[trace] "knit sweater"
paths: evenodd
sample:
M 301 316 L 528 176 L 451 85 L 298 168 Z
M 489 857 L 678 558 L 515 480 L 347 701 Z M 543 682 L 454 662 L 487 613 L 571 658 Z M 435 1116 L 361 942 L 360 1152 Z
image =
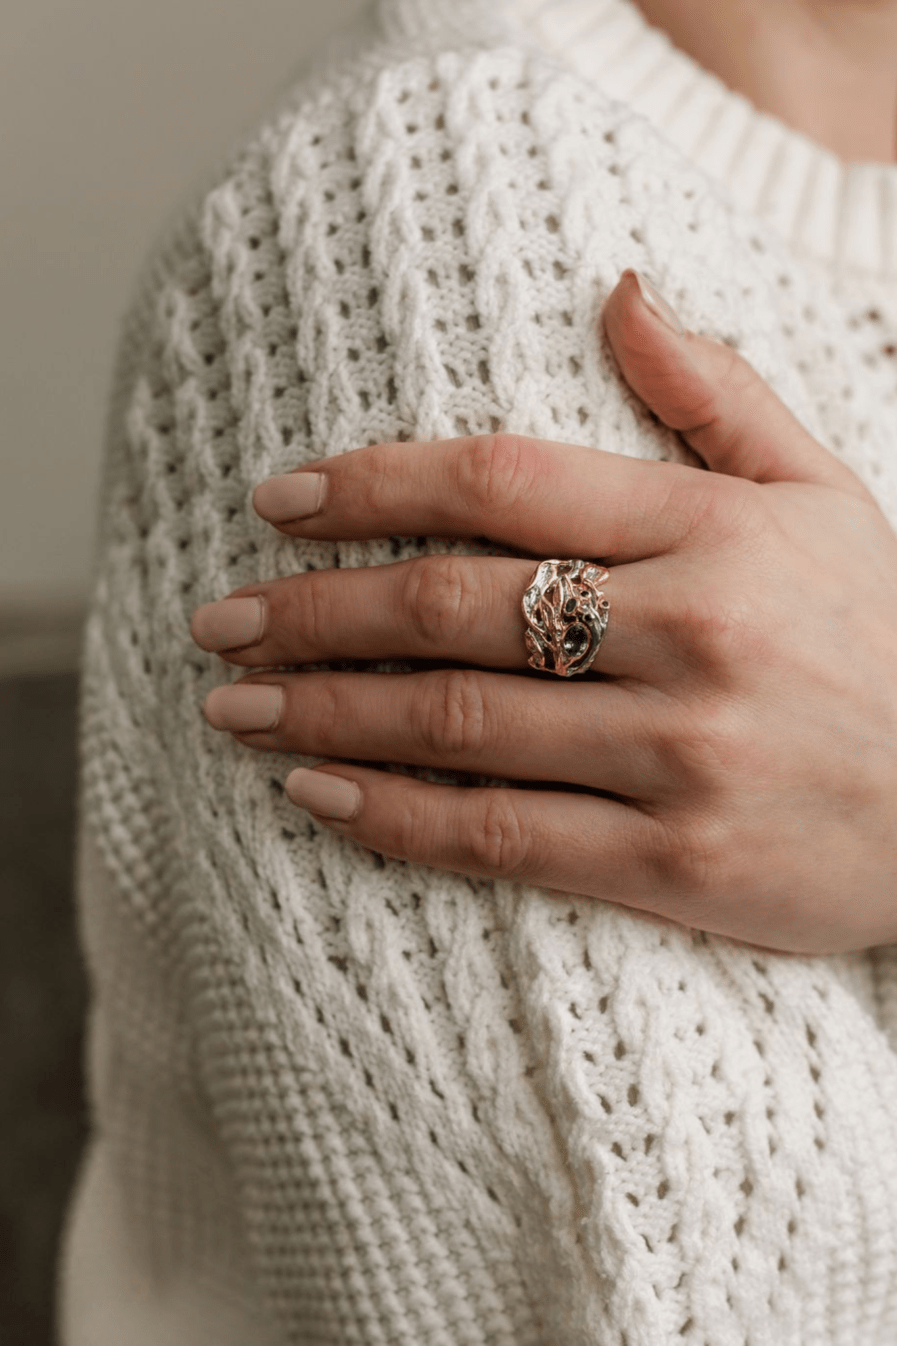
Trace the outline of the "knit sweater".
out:
M 78 876 L 82 937 L 92 983 L 88 1070 L 93 1129 L 60 1258 L 63 1346 L 325 1346 L 892 1346 L 897 1340 L 897 945 L 826 958 L 770 953 L 599 901 L 448 874 L 366 852 L 292 808 L 282 782 L 299 758 L 253 752 L 204 723 L 202 699 L 233 673 L 190 641 L 191 611 L 247 583 L 316 568 L 372 565 L 468 545 L 399 536 L 367 543 L 293 542 L 257 519 L 249 496 L 263 478 L 366 443 L 437 439 L 497 428 L 659 460 L 685 451 L 626 388 L 600 329 L 600 307 L 625 267 L 640 268 L 694 329 L 737 346 L 822 442 L 854 468 L 897 524 L 897 166 L 848 166 L 735 95 L 649 27 L 627 0 L 380 0 L 311 65 L 167 236 L 148 264 L 124 331 L 110 421 L 94 597 L 85 636 Z

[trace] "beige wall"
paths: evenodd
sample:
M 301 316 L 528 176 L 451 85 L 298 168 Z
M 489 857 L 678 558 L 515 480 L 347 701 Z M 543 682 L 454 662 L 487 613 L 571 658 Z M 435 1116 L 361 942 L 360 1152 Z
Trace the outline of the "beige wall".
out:
M 76 608 L 86 595 L 95 522 L 95 500 L 106 400 L 118 322 L 141 257 L 165 216 L 196 180 L 217 163 L 316 41 L 360 7 L 357 0 L 80 0 L 3 0 L 0 4 L 0 379 L 0 635 L 5 613 Z

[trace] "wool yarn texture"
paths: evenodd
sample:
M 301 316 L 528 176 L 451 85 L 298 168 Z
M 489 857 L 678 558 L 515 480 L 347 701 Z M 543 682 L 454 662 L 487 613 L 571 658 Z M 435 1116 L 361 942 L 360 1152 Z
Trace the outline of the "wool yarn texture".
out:
M 600 327 L 601 306 L 627 266 L 651 278 L 691 328 L 739 349 L 818 439 L 854 469 L 897 525 L 897 166 L 846 166 L 734 95 L 646 24 L 629 0 L 378 0 L 318 57 L 165 234 L 139 281 L 122 339 L 110 417 L 93 601 L 84 639 L 78 902 L 92 989 L 88 1066 L 93 1137 L 69 1216 L 60 1269 L 63 1346 L 300 1344 L 384 1346 L 892 1346 L 897 1340 L 897 946 L 824 957 L 767 953 L 598 901 L 471 879 L 379 857 L 337 836 L 290 805 L 282 781 L 303 758 L 256 753 L 209 728 L 200 712 L 205 695 L 232 674 L 189 639 L 192 610 L 245 584 L 316 568 L 364 566 L 478 546 L 402 536 L 361 543 L 291 541 L 260 521 L 249 501 L 262 479 L 365 444 L 503 430 L 654 459 L 684 459 L 682 443 L 651 416 L 622 380 Z

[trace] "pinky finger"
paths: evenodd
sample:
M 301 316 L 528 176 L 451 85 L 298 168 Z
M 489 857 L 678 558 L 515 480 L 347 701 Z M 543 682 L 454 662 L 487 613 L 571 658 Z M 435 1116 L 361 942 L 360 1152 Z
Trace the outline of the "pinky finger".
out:
M 297 769 L 286 779 L 286 792 L 294 804 L 304 808 L 334 830 L 383 855 L 457 873 L 515 882 L 623 903 L 628 906 L 652 908 L 660 895 L 663 835 L 657 820 L 629 805 L 591 795 L 505 788 L 456 787 L 431 784 L 403 775 L 329 763 L 313 770 Z

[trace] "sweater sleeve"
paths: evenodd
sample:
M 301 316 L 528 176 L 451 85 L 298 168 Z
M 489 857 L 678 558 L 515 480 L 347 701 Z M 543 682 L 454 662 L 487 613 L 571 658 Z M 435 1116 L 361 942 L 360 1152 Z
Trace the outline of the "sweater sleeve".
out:
M 360 444 L 504 429 L 664 459 L 681 451 L 623 386 L 599 334 L 598 308 L 624 266 L 639 265 L 706 331 L 740 344 L 811 425 L 824 426 L 824 406 L 794 371 L 777 336 L 803 297 L 774 290 L 773 261 L 751 250 L 710 190 L 656 149 L 639 120 L 523 52 L 433 55 L 349 72 L 266 127 L 192 216 L 149 276 L 124 345 L 110 439 L 97 584 L 87 635 L 82 713 L 82 923 L 95 994 L 90 1083 L 98 1160 L 83 1189 L 109 1189 L 147 1301 L 184 1307 L 178 1343 L 229 1339 L 196 1317 L 223 1304 L 254 1340 L 502 1346 L 702 1340 L 848 1341 L 815 1331 L 825 1321 L 882 1322 L 897 1273 L 897 1076 L 865 955 L 810 960 L 767 955 L 602 904 L 430 871 L 365 852 L 295 812 L 281 786 L 296 758 L 256 754 L 207 728 L 199 707 L 227 672 L 188 638 L 192 609 L 249 582 L 308 569 L 383 563 L 455 545 L 401 536 L 368 543 L 296 543 L 269 530 L 250 510 L 251 489 L 265 477 Z M 714 279 L 699 293 L 687 281 L 703 268 Z M 859 1154 L 876 1182 L 855 1182 Z M 860 1288 L 842 1304 L 844 1277 Z

